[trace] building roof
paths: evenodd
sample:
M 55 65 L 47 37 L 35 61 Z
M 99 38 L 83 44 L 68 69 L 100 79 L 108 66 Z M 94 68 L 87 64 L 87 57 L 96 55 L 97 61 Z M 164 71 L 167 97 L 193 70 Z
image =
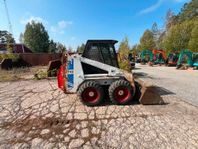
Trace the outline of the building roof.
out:
M 12 52 L 17 53 L 33 53 L 26 45 L 22 44 L 11 44 L 9 45 L 13 48 L 14 46 L 14 51 Z M 6 51 L 7 44 L 0 44 L 0 51 L 3 51 L 1 52 Z

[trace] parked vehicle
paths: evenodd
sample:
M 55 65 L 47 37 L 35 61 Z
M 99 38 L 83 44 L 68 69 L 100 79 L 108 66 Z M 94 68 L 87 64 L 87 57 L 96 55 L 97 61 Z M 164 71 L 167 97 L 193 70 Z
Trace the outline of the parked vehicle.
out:
M 193 53 L 193 57 L 192 55 L 193 61 L 193 67 L 197 67 L 198 69 L 198 52 Z
M 131 68 L 134 69 L 135 67 L 135 59 L 131 53 L 130 53 L 128 57 L 128 59 L 130 63 Z
M 140 55 L 141 59 L 141 63 L 144 64 L 150 62 L 154 61 L 153 60 L 153 55 L 152 51 L 146 49 L 142 51 Z
M 165 54 L 164 50 L 160 50 L 154 49 L 153 51 L 152 49 L 153 56 L 153 60 L 154 64 L 166 64 L 168 59 L 166 55 Z
M 168 56 L 168 60 L 167 65 L 170 66 L 176 66 L 177 64 L 177 62 L 179 58 L 179 54 L 177 53 L 170 53 Z
M 117 57 L 114 45 L 118 42 L 114 40 L 88 40 L 83 53 L 82 56 L 78 54 L 66 54 L 63 59 L 64 63 L 60 68 L 58 74 L 58 87 L 66 93 L 76 93 L 83 104 L 90 106 L 95 106 L 99 104 L 106 99 L 107 95 L 111 101 L 116 104 L 126 104 L 132 101 L 137 100 L 143 104 L 162 104 L 162 98 L 158 95 L 158 91 L 154 90 L 153 86 L 150 87 L 136 83 L 132 73 L 129 73 L 119 69 Z M 140 94 L 142 96 L 136 96 Z M 105 97 L 106 91 L 107 93 Z
M 192 54 L 193 54 L 190 50 L 186 49 L 187 50 L 183 49 L 182 49 L 180 53 L 179 58 L 177 64 L 177 69 L 181 68 L 183 65 L 187 63 L 187 67 L 192 67 L 193 65 L 193 61 Z

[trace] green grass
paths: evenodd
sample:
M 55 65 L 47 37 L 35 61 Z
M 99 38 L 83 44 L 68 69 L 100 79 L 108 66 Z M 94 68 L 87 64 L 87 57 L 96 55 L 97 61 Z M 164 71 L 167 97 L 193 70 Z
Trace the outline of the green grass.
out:
M 9 54 L 0 54 L 0 61 L 2 61 L 4 59 L 12 59 L 13 61 L 17 61 L 19 58 L 20 57 L 16 54 L 11 53 Z

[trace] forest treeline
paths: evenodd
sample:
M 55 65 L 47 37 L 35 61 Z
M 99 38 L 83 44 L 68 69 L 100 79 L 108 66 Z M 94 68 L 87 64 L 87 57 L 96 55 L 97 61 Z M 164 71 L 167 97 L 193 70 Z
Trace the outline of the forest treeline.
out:
M 180 49 L 188 49 L 192 51 L 193 52 L 198 52 L 198 0 L 192 0 L 188 3 L 185 3 L 178 14 L 174 14 L 171 10 L 168 10 L 166 16 L 165 15 L 164 27 L 161 29 L 159 29 L 157 23 L 154 22 L 154 23 L 150 29 L 145 30 L 145 31 L 140 39 L 140 43 L 139 44 L 132 47 L 133 52 L 134 51 L 139 51 L 145 49 L 151 50 L 154 49 L 160 49 L 164 50 L 168 53 L 173 52 L 178 52 L 182 50 Z

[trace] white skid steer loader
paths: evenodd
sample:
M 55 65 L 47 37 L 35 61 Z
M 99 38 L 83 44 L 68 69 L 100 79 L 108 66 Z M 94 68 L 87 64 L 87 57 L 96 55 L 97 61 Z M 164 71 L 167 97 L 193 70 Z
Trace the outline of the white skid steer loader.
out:
M 154 88 L 155 87 L 146 85 L 142 82 L 134 79 L 133 74 L 119 69 L 117 58 L 117 56 L 114 45 L 118 41 L 112 40 L 88 40 L 82 55 L 76 54 L 66 54 L 63 59 L 63 64 L 60 68 L 58 72 L 58 86 L 66 93 L 76 93 L 81 101 L 86 105 L 90 106 L 94 106 L 98 105 L 105 100 L 105 93 L 108 93 L 109 99 L 115 104 L 119 104 L 123 105 L 136 100 L 143 104 L 161 104 L 163 103 L 162 99 Z M 139 94 L 139 97 L 136 95 Z

